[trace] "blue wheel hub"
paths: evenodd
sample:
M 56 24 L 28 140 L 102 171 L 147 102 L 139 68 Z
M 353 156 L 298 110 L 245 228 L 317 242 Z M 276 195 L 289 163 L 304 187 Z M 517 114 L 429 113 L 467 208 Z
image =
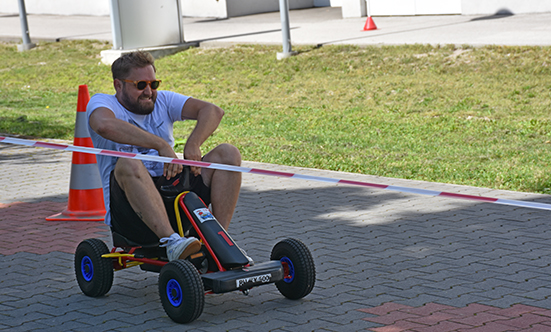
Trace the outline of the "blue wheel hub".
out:
M 174 307 L 179 307 L 182 303 L 183 297 L 183 293 L 180 284 L 174 279 L 170 279 L 172 280 L 169 280 L 166 287 L 167 297 L 169 301 Z
M 88 282 L 92 280 L 94 274 L 94 270 L 92 261 L 89 256 L 84 256 L 81 261 L 81 273 L 84 279 Z
M 284 280 L 286 283 L 290 283 L 294 280 L 295 274 L 295 270 L 292 261 L 287 257 L 282 257 L 280 260 L 282 263 L 284 267 Z

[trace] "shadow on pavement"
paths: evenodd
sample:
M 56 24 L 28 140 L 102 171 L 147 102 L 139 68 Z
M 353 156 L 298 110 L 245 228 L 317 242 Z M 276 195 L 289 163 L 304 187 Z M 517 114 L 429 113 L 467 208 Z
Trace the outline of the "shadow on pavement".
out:
M 487 16 L 479 17 L 471 19 L 471 21 L 476 21 L 491 20 L 504 18 L 509 17 L 515 15 L 510 10 L 506 9 L 500 9 L 502 10 L 498 10 L 495 14 Z

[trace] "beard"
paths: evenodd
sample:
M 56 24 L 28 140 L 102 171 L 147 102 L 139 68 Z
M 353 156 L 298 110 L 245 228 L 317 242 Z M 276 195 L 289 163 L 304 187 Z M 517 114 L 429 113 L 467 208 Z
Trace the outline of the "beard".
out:
M 131 112 L 137 114 L 143 115 L 147 115 L 152 113 L 154 109 L 156 100 L 156 93 L 152 93 L 151 97 L 145 97 L 142 95 L 136 100 L 131 99 L 129 95 L 123 92 L 122 95 L 122 101 L 124 106 Z

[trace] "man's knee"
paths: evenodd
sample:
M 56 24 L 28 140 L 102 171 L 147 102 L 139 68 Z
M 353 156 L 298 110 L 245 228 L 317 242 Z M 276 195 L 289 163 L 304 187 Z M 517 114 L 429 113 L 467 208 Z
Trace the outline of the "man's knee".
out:
M 241 164 L 241 156 L 240 152 L 238 148 L 228 143 L 224 143 L 219 145 L 208 154 L 205 157 L 205 161 L 209 161 L 214 162 L 225 164 L 240 166 Z
M 227 155 L 229 159 L 228 164 L 235 165 L 241 165 L 241 156 L 240 152 L 238 148 L 230 144 L 224 143 L 226 144 L 222 144 L 222 145 L 226 151 Z
M 144 177 L 149 174 L 142 161 L 141 160 L 137 160 L 125 158 L 119 158 L 115 166 L 114 173 L 115 178 L 121 187 L 125 185 L 126 181 L 130 181 L 134 179 L 138 179 Z

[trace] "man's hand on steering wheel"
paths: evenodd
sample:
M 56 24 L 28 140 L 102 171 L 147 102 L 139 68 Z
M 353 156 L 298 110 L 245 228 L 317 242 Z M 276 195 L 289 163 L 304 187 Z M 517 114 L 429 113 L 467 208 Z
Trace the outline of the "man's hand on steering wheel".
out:
M 197 161 L 201 161 L 202 160 L 202 156 L 200 148 L 200 146 L 191 143 L 190 144 L 189 139 L 184 148 L 184 159 Z M 201 167 L 191 166 L 190 169 L 192 173 L 192 174 L 196 176 L 201 174 Z
M 165 163 L 163 169 L 163 176 L 165 176 L 167 180 L 173 177 L 182 172 L 183 168 L 183 165 L 179 164 Z M 173 158 L 174 159 L 178 158 L 178 157 L 172 148 L 168 145 L 162 149 L 158 151 L 160 156 Z

